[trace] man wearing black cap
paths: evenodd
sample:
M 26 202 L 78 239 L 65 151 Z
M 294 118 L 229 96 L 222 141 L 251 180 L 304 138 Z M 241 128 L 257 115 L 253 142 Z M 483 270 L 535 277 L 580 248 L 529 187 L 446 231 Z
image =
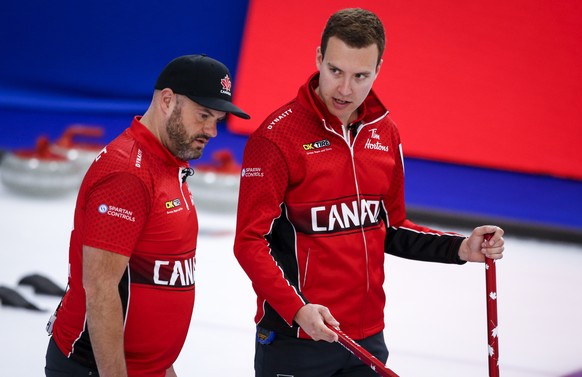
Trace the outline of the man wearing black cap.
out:
M 229 113 L 245 119 L 250 117 L 231 102 L 232 81 L 228 69 L 220 62 L 204 55 L 189 55 L 176 58 L 165 67 L 158 78 L 151 104 L 142 117 L 135 117 L 131 126 L 102 150 L 87 173 L 78 194 L 70 243 L 68 290 L 46 328 L 52 335 L 47 351 L 45 372 L 47 376 L 175 376 L 173 365 L 185 341 L 194 304 L 194 276 L 198 226 L 197 216 L 186 179 L 191 172 L 188 161 L 199 158 L 209 140 L 217 135 L 217 124 Z

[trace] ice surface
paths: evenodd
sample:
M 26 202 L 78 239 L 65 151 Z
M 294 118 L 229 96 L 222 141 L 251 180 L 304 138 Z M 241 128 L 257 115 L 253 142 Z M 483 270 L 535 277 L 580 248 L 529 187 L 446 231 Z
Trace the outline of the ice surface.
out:
M 410 261 L 388 256 L 385 267 L 387 278 L 385 285 L 388 297 L 385 334 L 390 351 L 388 366 L 402 376 L 433 376 L 462 377 L 487 375 L 485 272 L 483 263 L 452 266 Z M 497 264 L 500 370 L 503 377 L 559 377 L 582 369 L 582 245 L 551 243 L 533 239 L 520 239 L 506 235 L 506 257 Z M 235 260 L 232 251 L 235 216 L 200 212 L 201 225 L 196 272 L 197 295 L 194 315 L 186 343 L 175 367 L 179 376 L 253 376 L 254 334 L 253 322 L 255 299 L 250 282 Z M 19 278 L 32 273 L 42 273 L 64 287 L 66 283 L 68 244 L 74 209 L 75 195 L 48 199 L 24 197 L 11 192 L 0 186 L 0 284 L 15 288 Z M 44 297 L 19 288 L 20 292 L 47 311 L 42 313 L 0 306 L 0 376 L 28 377 L 43 375 L 44 357 L 48 338 L 44 329 L 51 312 L 58 303 L 58 298 Z M 463 229 L 445 229 L 467 233 Z

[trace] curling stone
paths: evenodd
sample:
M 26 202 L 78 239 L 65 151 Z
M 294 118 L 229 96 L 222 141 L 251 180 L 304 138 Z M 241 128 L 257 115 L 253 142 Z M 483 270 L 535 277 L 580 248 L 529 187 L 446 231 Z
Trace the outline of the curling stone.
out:
M 19 150 L 12 152 L 7 152 L 2 161 L 2 167 L 0 170 L 1 180 L 4 185 L 11 190 L 19 193 L 37 196 L 58 196 L 74 190 L 78 186 L 79 166 L 65 157 L 54 153 L 50 149 L 50 145 L 47 137 L 43 136 L 38 138 L 35 150 Z
M 59 155 L 65 157 L 79 166 L 78 186 L 80 186 L 86 172 L 99 153 L 106 145 L 94 142 L 94 140 L 102 137 L 104 133 L 103 128 L 98 126 L 78 125 L 72 125 L 66 129 L 62 136 L 51 146 L 51 152 Z

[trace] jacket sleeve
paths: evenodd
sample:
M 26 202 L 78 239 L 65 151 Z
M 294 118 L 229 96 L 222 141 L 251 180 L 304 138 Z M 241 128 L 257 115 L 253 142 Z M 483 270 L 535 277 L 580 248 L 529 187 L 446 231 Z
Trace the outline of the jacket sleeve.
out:
M 297 311 L 307 302 L 296 287 L 287 278 L 271 252 L 270 246 L 267 240 L 276 219 L 282 215 L 281 206 L 283 202 L 289 179 L 289 173 L 287 164 L 280 150 L 269 140 L 260 136 L 251 135 L 246 145 L 243 160 L 243 172 L 241 179 L 238 203 L 237 223 L 234 247 L 234 253 L 239 263 L 251 280 L 253 287 L 259 298 L 264 298 L 291 327 Z
M 389 190 L 384 199 L 384 219 L 387 229 L 385 243 L 385 253 L 409 259 L 424 261 L 446 263 L 464 264 L 466 262 L 459 258 L 458 251 L 462 241 L 465 237 L 452 233 L 447 233 L 422 226 L 416 224 L 406 218 L 404 194 L 404 171 L 402 151 L 398 131 L 394 127 L 394 134 L 393 139 L 396 144 L 394 150 L 399 150 L 395 155 L 395 164 Z
M 432 262 L 459 264 L 467 263 L 460 259 L 458 255 L 459 248 L 464 237 L 455 234 L 445 233 L 428 228 L 419 226 L 408 220 L 405 220 L 400 224 L 388 227 L 385 243 L 385 252 L 389 254 L 409 259 Z

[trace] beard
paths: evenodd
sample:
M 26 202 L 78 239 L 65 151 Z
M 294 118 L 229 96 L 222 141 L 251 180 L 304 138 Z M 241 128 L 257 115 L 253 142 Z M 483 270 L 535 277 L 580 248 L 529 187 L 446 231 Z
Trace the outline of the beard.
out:
M 170 145 L 170 150 L 174 156 L 183 161 L 188 161 L 194 159 L 198 159 L 202 156 L 203 148 L 202 146 L 193 146 L 196 139 L 202 138 L 208 140 L 208 136 L 204 134 L 197 134 L 193 136 L 189 136 L 184 125 L 181 113 L 181 104 L 178 103 L 169 118 L 166 127 Z

